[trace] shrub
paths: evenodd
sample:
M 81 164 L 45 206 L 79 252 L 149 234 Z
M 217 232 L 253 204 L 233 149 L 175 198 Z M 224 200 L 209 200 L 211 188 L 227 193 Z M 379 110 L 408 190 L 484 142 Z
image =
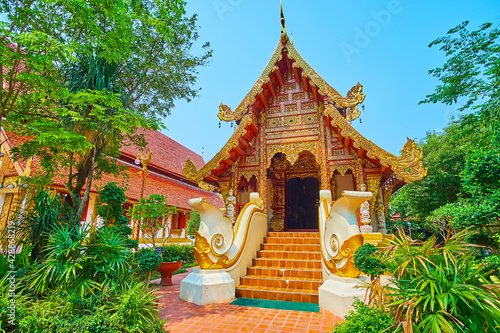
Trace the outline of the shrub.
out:
M 194 252 L 194 246 L 190 245 L 182 245 L 172 244 L 163 247 L 162 257 L 164 262 L 174 257 L 179 257 L 182 262 L 187 263 L 191 263 L 195 261 Z
M 7 257 L 1 253 L 0 254 L 0 279 L 7 274 L 10 270 L 9 264 L 7 260 Z
M 500 256 L 496 255 L 491 255 L 487 257 L 485 257 L 482 261 L 482 263 L 485 264 L 485 271 L 497 276 L 498 277 L 500 277 Z
M 139 269 L 143 271 L 150 271 L 155 269 L 159 266 L 162 261 L 162 256 L 157 252 L 155 252 L 151 249 L 143 249 L 146 251 L 141 251 L 138 255 L 138 261 Z
M 31 256 L 31 261 L 35 261 L 39 258 L 43 259 L 48 241 L 48 237 L 58 226 L 65 225 L 71 214 L 69 206 L 64 201 L 59 194 L 53 194 L 48 190 L 34 190 L 30 193 L 28 202 L 25 205 L 31 209 L 21 209 L 14 218 L 19 220 L 16 229 L 16 245 L 25 247 L 30 246 Z M 6 231 L 9 229 L 5 228 L 0 238 L 7 239 Z
M 186 231 L 188 235 L 194 236 L 196 231 L 199 229 L 201 219 L 199 214 L 196 210 L 192 210 L 190 214 L 190 218 L 187 223 Z
M 114 234 L 119 235 L 124 239 L 124 245 L 128 248 L 136 248 L 138 245 L 137 241 L 129 238 L 132 234 L 133 230 L 128 224 L 129 222 L 126 216 L 125 217 L 123 207 L 126 201 L 125 189 L 121 188 L 114 182 L 109 182 L 99 192 L 99 197 L 96 206 L 96 213 L 105 221 L 105 227 L 113 231 Z
M 130 332 L 163 332 L 162 327 L 163 322 L 158 319 L 157 303 L 158 297 L 155 295 L 153 290 L 149 291 L 143 283 L 133 282 L 122 285 L 116 292 L 117 297 L 114 300 L 103 307 L 111 316 L 113 326 L 122 329 L 119 331 Z
M 372 256 L 377 250 L 377 249 L 373 244 L 367 243 L 357 249 L 354 255 L 354 263 L 357 269 L 366 274 L 371 276 L 372 281 L 376 275 L 377 276 L 381 274 L 385 268 L 385 265 L 381 261 L 376 258 Z
M 135 281 L 128 283 L 123 283 L 105 294 L 98 292 L 94 295 L 87 295 L 83 298 L 76 294 L 66 292 L 64 288 L 56 288 L 39 300 L 31 302 L 29 307 L 19 323 L 19 330 L 23 332 L 50 332 L 65 333 L 82 332 L 91 333 L 114 332 L 158 333 L 162 332 L 163 321 L 159 321 L 157 309 L 157 298 L 152 291 L 147 291 L 147 287 L 142 282 Z
M 154 251 L 151 249 L 143 249 L 137 254 L 139 270 L 148 272 L 147 283 L 149 284 L 151 276 L 152 271 L 158 267 L 162 261 L 162 257 L 159 253 Z
M 30 290 L 41 295 L 49 289 L 60 286 L 79 294 L 83 297 L 88 294 L 93 294 L 104 287 L 116 285 L 126 279 L 130 264 L 130 251 L 125 247 L 123 238 L 114 234 L 111 230 L 104 230 L 96 234 L 94 238 L 88 238 L 89 230 L 85 228 L 80 228 L 71 229 L 67 227 L 63 228 L 55 227 L 54 232 L 50 235 L 47 247 L 48 252 L 45 260 L 36 270 L 32 270 L 28 276 Z
M 356 299 L 353 304 L 355 310 L 349 312 L 345 319 L 341 324 L 337 324 L 330 333 L 378 333 L 383 332 L 395 324 L 392 316 L 377 309 L 371 308 L 358 299 Z
M 10 282 L 11 281 L 7 280 L 9 273 L 2 278 L 0 278 L 0 332 L 8 332 L 13 331 L 16 329 L 19 319 L 22 315 L 24 308 L 26 297 L 17 293 L 15 297 L 15 309 L 14 307 L 15 321 L 11 316 L 12 312 L 12 306 L 10 302 L 12 298 L 10 294 Z

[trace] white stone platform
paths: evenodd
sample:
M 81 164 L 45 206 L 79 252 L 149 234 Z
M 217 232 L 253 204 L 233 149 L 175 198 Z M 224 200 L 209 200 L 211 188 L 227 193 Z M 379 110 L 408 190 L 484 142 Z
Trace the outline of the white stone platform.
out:
M 188 274 L 181 282 L 180 289 L 180 299 L 199 305 L 205 305 L 230 300 L 235 298 L 235 282 L 231 277 L 224 269 L 208 270 L 203 270 L 199 268 L 195 268 L 192 273 Z
M 356 288 L 356 286 L 360 286 L 363 282 L 368 282 L 369 278 L 365 276 L 361 276 L 358 278 L 346 278 L 332 275 L 318 288 L 319 306 L 323 309 L 339 317 L 343 318 L 347 315 L 349 311 L 354 309 L 352 305 L 356 297 L 362 301 L 363 301 L 365 297 L 366 288 Z

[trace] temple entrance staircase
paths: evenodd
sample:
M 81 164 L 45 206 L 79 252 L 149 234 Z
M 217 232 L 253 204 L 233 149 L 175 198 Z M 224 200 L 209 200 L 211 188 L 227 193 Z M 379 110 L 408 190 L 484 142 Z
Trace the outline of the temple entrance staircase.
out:
M 268 232 L 262 243 L 252 266 L 248 268 L 248 275 L 241 277 L 240 281 L 241 285 L 236 287 L 236 297 L 311 303 L 318 303 L 318 288 L 323 283 L 321 265 L 321 258 L 319 232 Z

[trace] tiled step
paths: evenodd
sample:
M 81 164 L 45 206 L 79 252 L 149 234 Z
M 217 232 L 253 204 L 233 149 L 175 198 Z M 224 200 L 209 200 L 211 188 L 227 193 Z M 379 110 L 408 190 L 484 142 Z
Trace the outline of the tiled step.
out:
M 309 303 L 318 303 L 318 294 L 317 290 L 297 290 L 281 288 L 258 287 L 244 286 L 243 285 L 236 288 L 236 297 L 252 298 L 285 301 L 300 302 Z
M 293 269 L 287 269 L 264 267 L 257 267 L 253 266 L 248 269 L 248 276 L 267 276 L 271 278 L 277 277 L 284 278 L 293 278 L 316 279 L 322 279 L 322 273 L 321 269 L 299 269 L 301 270 Z
M 309 232 L 268 232 L 261 246 L 261 250 L 257 251 L 257 257 L 253 259 L 253 266 L 249 267 L 247 276 L 241 277 L 240 284 L 236 289 L 236 296 L 241 297 L 314 303 L 318 303 L 318 288 L 323 283 L 322 276 L 319 233 Z
M 289 278 L 277 277 L 271 278 L 268 276 L 249 276 L 241 277 L 240 283 L 243 285 L 257 287 L 279 288 L 284 289 L 297 289 L 316 290 L 320 287 L 323 282 L 322 279 L 316 279 L 308 278 L 310 279 L 300 278 Z
M 298 237 L 315 238 L 319 238 L 319 232 L 268 232 L 266 237 L 286 237 L 293 238 Z
M 253 261 L 253 266 L 263 267 L 282 268 L 308 269 L 321 269 L 321 261 L 300 260 L 278 259 L 272 259 L 255 258 Z
M 267 244 L 263 243 L 265 244 L 261 244 L 261 250 L 280 251 L 304 252 L 319 252 L 320 250 L 320 246 L 319 244 L 315 245 L 311 244 Z
M 318 238 L 304 237 L 297 238 L 287 237 L 265 237 L 263 241 L 267 244 L 290 244 L 313 245 L 320 244 L 320 240 L 318 236 Z
M 321 254 L 318 252 L 304 252 L 286 251 L 288 252 L 282 251 L 277 251 L 261 250 L 257 252 L 257 257 L 264 259 L 284 259 L 307 260 L 321 260 Z

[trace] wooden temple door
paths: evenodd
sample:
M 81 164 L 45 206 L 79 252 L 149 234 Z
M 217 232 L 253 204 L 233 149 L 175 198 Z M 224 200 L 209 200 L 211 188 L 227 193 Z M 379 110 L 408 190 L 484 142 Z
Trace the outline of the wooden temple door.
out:
M 318 230 L 318 217 L 319 195 L 320 184 L 318 179 L 314 177 L 309 177 L 303 178 L 295 177 L 288 180 L 286 184 L 286 188 L 285 227 L 287 231 L 300 230 Z

